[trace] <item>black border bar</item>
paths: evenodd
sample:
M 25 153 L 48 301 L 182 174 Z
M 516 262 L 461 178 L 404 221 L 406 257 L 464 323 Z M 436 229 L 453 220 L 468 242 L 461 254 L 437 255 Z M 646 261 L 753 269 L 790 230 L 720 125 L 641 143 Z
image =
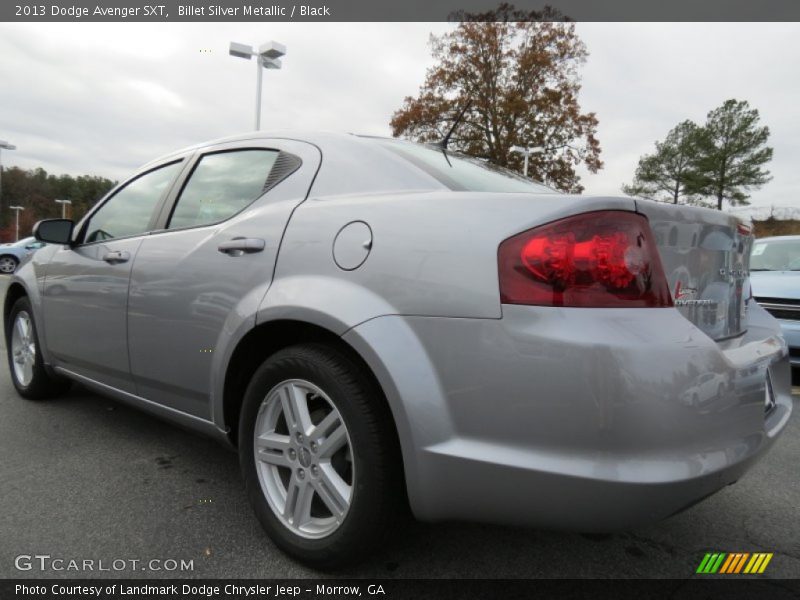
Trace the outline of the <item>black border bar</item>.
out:
M 0 22 L 290 22 L 441 22 L 459 20 L 458 12 L 484 13 L 496 8 L 502 0 L 148 0 L 144 2 L 133 0 L 3 0 L 0 4 Z M 509 0 L 518 10 L 549 15 L 548 6 L 570 20 L 588 22 L 777 22 L 800 21 L 800 2 L 792 0 Z M 542 18 L 534 15 L 533 20 Z
M 556 598 L 560 600 L 610 598 L 617 600 L 669 598 L 684 600 L 719 598 L 730 600 L 742 598 L 796 599 L 800 594 L 800 580 L 776 580 L 757 577 L 732 576 L 725 578 L 708 576 L 684 580 L 501 580 L 479 579 L 350 579 L 238 580 L 94 579 L 72 580 L 68 579 L 0 580 L 0 597 L 4 600 L 85 600 L 89 599 L 118 600 L 343 600 L 363 599 L 389 600 L 434 598 L 444 600 L 494 599 L 503 600 Z M 157 588 L 135 593 L 122 592 L 142 585 Z M 248 588 L 248 592 L 231 593 L 233 589 L 225 586 Z

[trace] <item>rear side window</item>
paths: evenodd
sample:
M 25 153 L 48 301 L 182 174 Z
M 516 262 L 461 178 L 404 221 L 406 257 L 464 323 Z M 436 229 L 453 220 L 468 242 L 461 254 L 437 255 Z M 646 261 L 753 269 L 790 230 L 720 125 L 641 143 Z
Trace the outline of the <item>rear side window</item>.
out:
M 141 234 L 148 231 L 154 209 L 170 185 L 181 166 L 181 162 L 175 162 L 148 172 L 134 179 L 103 204 L 91 217 L 86 226 L 84 239 L 86 243 Z
M 278 150 L 248 149 L 208 154 L 203 156 L 195 167 L 178 200 L 168 225 L 169 229 L 201 226 L 225 220 L 242 210 L 265 192 L 269 175 L 279 155 Z
M 431 146 L 394 139 L 374 138 L 377 142 L 410 162 L 438 180 L 453 191 L 461 191 L 554 194 L 558 192 L 542 184 L 486 161 Z

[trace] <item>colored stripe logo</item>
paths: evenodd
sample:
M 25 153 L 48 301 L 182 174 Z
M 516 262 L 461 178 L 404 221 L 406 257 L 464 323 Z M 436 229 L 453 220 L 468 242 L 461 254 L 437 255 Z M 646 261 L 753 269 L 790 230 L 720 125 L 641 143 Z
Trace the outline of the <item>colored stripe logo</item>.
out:
M 706 553 L 696 571 L 699 574 L 763 574 L 767 566 L 773 557 L 773 553 Z

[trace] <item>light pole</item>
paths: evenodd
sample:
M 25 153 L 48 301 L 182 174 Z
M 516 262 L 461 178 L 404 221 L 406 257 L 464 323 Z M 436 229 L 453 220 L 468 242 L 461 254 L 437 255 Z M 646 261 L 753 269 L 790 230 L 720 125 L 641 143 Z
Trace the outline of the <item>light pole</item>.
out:
M 3 149 L 8 150 L 15 150 L 16 146 L 11 144 L 6 141 L 0 140 L 0 153 Z M 2 161 L 0 155 L 0 202 L 2 199 Z
M 71 200 L 65 199 L 55 199 L 55 202 L 61 204 L 62 206 L 62 219 L 66 219 L 66 206 L 72 204 Z
M 515 146 L 511 148 L 511 152 L 517 152 L 523 154 L 524 158 L 524 176 L 527 177 L 528 175 L 529 157 L 532 153 L 537 152 L 544 152 L 545 148 L 541 146 L 529 147 L 525 147 Z
M 19 215 L 20 211 L 24 210 L 24 207 L 18 206 L 10 206 L 9 208 L 16 212 L 15 241 L 19 241 Z
M 271 69 L 280 69 L 282 65 L 280 58 L 286 54 L 286 47 L 282 44 L 272 41 L 262 45 L 256 52 L 251 46 L 234 42 L 230 43 L 229 55 L 250 60 L 254 55 L 256 59 L 257 75 L 256 94 L 255 117 L 255 130 L 260 130 L 261 99 L 262 85 L 262 68 Z

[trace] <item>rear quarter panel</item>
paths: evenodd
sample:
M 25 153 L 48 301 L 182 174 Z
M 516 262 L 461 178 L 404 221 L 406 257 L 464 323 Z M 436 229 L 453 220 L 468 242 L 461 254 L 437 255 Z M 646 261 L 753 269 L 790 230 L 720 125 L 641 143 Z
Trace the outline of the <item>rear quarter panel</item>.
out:
M 387 314 L 487 318 L 497 319 L 502 316 L 497 277 L 497 248 L 501 241 L 521 231 L 580 212 L 605 209 L 634 210 L 634 200 L 619 198 L 465 192 L 424 192 L 400 194 L 370 194 L 309 199 L 295 211 L 282 243 L 273 283 L 259 311 L 259 321 L 275 318 L 292 318 L 293 314 L 308 311 L 328 316 L 332 325 L 338 322 L 339 333 L 363 321 Z M 347 271 L 338 267 L 333 256 L 333 245 L 338 231 L 353 221 L 364 221 L 372 229 L 372 248 L 365 262 L 357 269 Z

